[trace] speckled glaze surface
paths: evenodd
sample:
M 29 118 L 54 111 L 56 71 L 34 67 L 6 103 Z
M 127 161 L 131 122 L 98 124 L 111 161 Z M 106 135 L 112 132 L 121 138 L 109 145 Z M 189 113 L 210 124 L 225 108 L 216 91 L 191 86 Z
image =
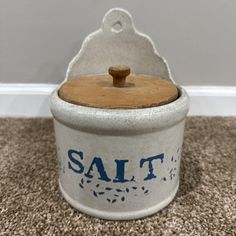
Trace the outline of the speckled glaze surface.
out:
M 140 218 L 154 213 L 169 204 L 174 197 L 178 188 L 181 153 L 184 131 L 184 125 L 189 106 L 188 94 L 178 85 L 180 97 L 175 101 L 164 106 L 140 109 L 103 109 L 81 106 L 68 103 L 59 98 L 57 90 L 51 95 L 51 109 L 54 119 L 58 158 L 59 162 L 59 185 L 64 198 L 73 206 L 83 212 L 96 217 L 107 219 L 116 219 L 120 220 Z M 132 69 L 134 73 L 157 75 L 164 79 L 172 80 L 165 60 L 158 55 L 151 40 L 146 36 L 141 34 L 135 30 L 130 14 L 121 9 L 112 9 L 104 16 L 102 28 L 91 35 L 84 42 L 80 51 L 70 64 L 67 72 L 66 81 L 74 75 L 105 73 L 110 65 L 117 64 L 128 64 Z M 118 22 L 122 29 L 112 32 L 111 27 Z M 105 56 L 103 48 L 106 43 L 112 52 Z M 88 71 L 88 64 L 91 65 L 91 57 L 94 61 L 92 68 Z M 99 60 L 99 57 L 104 57 L 104 60 Z M 129 46 L 129 54 L 126 53 Z M 143 50 L 143 55 L 139 53 Z

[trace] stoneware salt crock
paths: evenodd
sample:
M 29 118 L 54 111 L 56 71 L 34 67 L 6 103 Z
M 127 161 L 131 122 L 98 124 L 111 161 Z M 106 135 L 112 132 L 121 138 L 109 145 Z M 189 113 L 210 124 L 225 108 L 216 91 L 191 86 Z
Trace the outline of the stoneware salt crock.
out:
M 59 164 L 59 185 L 63 196 L 72 206 L 85 213 L 99 218 L 119 220 L 139 218 L 150 215 L 160 210 L 171 202 L 178 190 L 181 150 L 183 141 L 185 118 L 187 114 L 189 105 L 189 99 L 184 89 L 176 84 L 172 79 L 166 62 L 156 51 L 150 38 L 135 29 L 130 14 L 122 9 L 111 9 L 104 17 L 101 28 L 87 37 L 83 43 L 81 49 L 69 65 L 65 80 L 59 90 L 55 91 L 51 97 L 51 110 L 53 115 Z M 85 102 L 76 100 L 85 98 Z M 155 78 L 160 82 L 155 83 Z M 112 67 L 114 65 L 126 65 Z M 139 83 L 146 86 L 139 86 Z

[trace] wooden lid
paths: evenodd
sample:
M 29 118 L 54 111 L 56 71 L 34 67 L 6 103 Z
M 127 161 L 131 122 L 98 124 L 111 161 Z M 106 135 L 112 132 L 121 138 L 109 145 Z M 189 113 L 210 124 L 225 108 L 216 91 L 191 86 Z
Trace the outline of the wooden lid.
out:
M 126 66 L 113 66 L 108 69 L 109 75 L 100 75 L 84 77 L 77 77 L 64 83 L 59 90 L 59 97 L 70 103 L 91 107 L 116 109 L 120 108 L 121 109 L 144 108 L 158 106 L 170 103 L 178 97 L 178 91 L 176 87 L 172 82 L 155 77 L 130 74 L 130 68 Z

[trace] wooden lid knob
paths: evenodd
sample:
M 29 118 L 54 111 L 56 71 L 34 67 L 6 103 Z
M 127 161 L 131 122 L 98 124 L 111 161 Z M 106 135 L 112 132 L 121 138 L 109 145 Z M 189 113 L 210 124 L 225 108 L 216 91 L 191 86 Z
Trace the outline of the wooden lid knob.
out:
M 116 87 L 125 87 L 125 82 L 126 78 L 130 73 L 130 68 L 127 66 L 119 65 L 117 66 L 111 66 L 108 71 L 109 73 L 113 78 L 113 86 Z

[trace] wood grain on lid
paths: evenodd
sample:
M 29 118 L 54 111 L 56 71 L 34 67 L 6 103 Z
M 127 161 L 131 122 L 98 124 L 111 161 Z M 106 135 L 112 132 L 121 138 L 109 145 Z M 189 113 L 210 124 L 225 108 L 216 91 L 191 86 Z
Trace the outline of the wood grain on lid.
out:
M 110 75 L 100 75 L 84 77 L 78 77 L 70 80 L 64 83 L 59 90 L 59 97 L 70 103 L 91 107 L 115 109 L 124 109 L 145 108 L 167 104 L 175 100 L 178 96 L 178 91 L 176 87 L 172 82 L 155 77 L 140 75 L 129 75 L 130 69 L 124 66 L 114 67 L 110 67 L 109 70 Z

